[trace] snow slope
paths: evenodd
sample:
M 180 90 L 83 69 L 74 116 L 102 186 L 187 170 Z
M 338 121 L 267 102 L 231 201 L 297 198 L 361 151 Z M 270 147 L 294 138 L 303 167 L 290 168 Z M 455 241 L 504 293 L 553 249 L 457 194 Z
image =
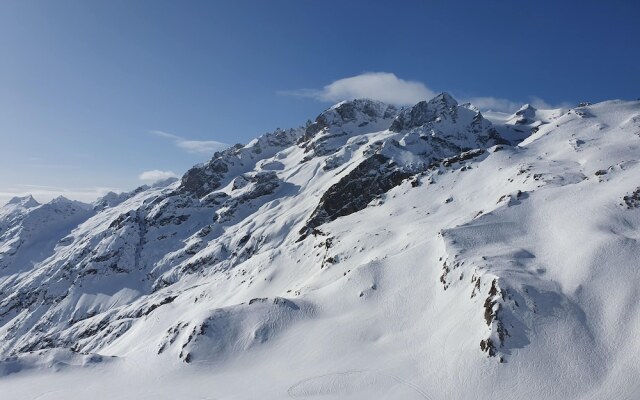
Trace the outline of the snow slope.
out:
M 236 146 L 189 170 L 180 181 L 105 198 L 89 209 L 76 205 L 42 233 L 53 246 L 26 238 L 28 216 L 45 207 L 19 198 L 1 210 L 0 335 L 0 387 L 4 398 L 198 398 L 475 399 L 479 398 L 560 399 L 640 398 L 640 286 L 640 165 L 640 102 L 612 101 L 565 110 L 537 110 L 525 106 L 512 116 L 483 115 L 469 105 L 459 105 L 450 95 L 443 94 L 404 110 L 369 100 L 342 102 L 324 112 L 308 127 L 268 133 L 244 146 Z

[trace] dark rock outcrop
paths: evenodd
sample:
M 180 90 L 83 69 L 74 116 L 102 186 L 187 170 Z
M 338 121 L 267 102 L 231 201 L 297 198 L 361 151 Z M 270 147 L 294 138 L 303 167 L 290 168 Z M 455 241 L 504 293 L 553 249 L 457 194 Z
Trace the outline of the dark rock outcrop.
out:
M 316 228 L 323 224 L 334 220 L 339 217 L 349 215 L 365 208 L 375 197 L 384 193 L 397 186 L 405 179 L 412 175 L 402 170 L 390 159 L 380 154 L 375 154 L 365 160 L 349 173 L 325 192 L 316 208 L 300 233 L 302 240 Z

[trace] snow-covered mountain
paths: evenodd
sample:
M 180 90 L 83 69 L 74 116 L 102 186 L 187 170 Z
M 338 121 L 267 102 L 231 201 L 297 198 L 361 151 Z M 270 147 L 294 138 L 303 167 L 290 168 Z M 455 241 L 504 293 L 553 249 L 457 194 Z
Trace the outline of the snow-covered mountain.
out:
M 118 195 L 111 193 L 90 206 L 60 198 L 42 206 L 31 198 L 16 198 L 0 209 L 0 360 L 0 388 L 5 398 L 83 398 L 100 392 L 106 398 L 197 398 L 476 399 L 480 398 L 561 399 L 640 398 L 640 226 L 640 101 L 611 101 L 569 109 L 539 110 L 527 105 L 513 115 L 483 114 L 470 104 L 461 105 L 444 92 L 433 99 L 402 109 L 371 100 L 344 101 L 328 109 L 305 127 L 276 131 L 216 154 L 209 162 L 193 167 L 180 179 Z
M 59 197 L 44 205 L 40 205 L 32 196 L 12 198 L 4 207 L 0 208 L 0 269 L 4 278 L 17 272 L 28 270 L 52 254 L 56 245 L 80 223 L 89 218 L 93 213 L 89 205 Z

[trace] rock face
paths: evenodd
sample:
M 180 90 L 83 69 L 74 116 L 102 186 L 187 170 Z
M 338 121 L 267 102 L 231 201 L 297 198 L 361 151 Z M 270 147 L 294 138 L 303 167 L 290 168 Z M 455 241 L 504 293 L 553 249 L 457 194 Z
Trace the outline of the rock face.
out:
M 326 110 L 304 128 L 279 130 L 213 155 L 212 159 L 187 171 L 182 178 L 120 194 L 110 193 L 90 206 L 60 198 L 42 205 L 30 197 L 16 198 L 0 209 L 0 364 L 49 356 L 81 362 L 88 353 L 117 357 L 141 357 L 155 366 L 205 364 L 223 370 L 238 360 L 256 376 L 276 366 L 289 365 L 293 353 L 317 380 L 299 375 L 295 392 L 321 396 L 344 387 L 347 394 L 382 381 L 378 374 L 357 383 L 345 381 L 353 371 L 385 370 L 387 360 L 396 360 L 402 371 L 420 371 L 403 379 L 429 388 L 447 387 L 431 398 L 464 398 L 449 377 L 464 373 L 479 399 L 499 394 L 504 397 L 579 398 L 585 393 L 612 394 L 596 385 L 608 381 L 623 385 L 634 372 L 640 345 L 629 333 L 640 329 L 638 321 L 621 316 L 640 312 L 636 301 L 640 191 L 638 154 L 640 103 L 615 101 L 583 106 L 577 111 L 524 109 L 494 124 L 471 105 L 460 105 L 445 92 L 433 99 L 402 109 L 371 100 L 344 101 Z M 523 128 L 517 147 L 507 144 L 500 133 Z M 334 375 L 326 375 L 344 355 L 355 361 Z M 564 384 L 549 389 L 545 383 L 560 376 Z M 276 389 L 274 398 L 286 398 L 288 388 Z M 512 393 L 525 376 L 530 380 L 520 392 Z M 383 381 L 398 384 L 398 377 Z
M 636 190 L 629 194 L 624 196 L 623 200 L 628 209 L 636 208 L 640 208 L 640 188 L 636 189 Z
M 245 146 L 238 144 L 222 152 L 216 152 L 209 162 L 192 168 L 182 177 L 178 192 L 187 193 L 198 197 L 202 197 L 220 187 L 226 182 L 241 173 L 253 170 L 256 166 L 256 162 L 272 157 L 278 152 L 294 144 L 302 136 L 302 129 L 279 130 L 264 135 Z
M 489 121 L 485 119 L 479 111 L 475 111 L 465 106 L 460 106 L 448 93 L 442 93 L 431 100 L 421 102 L 412 107 L 401 112 L 395 119 L 389 129 L 392 131 L 405 133 L 420 137 L 423 140 L 429 141 L 436 146 L 444 144 L 459 151 L 468 150 L 481 146 L 488 146 L 500 143 L 506 143 Z
M 374 154 L 365 160 L 339 181 L 328 189 L 322 196 L 318 205 L 312 214 L 304 228 L 300 231 L 302 240 L 321 225 L 334 220 L 339 217 L 349 215 L 365 208 L 376 197 L 401 184 L 403 180 L 411 176 L 411 174 L 402 170 L 390 159 L 380 154 Z
M 376 101 L 363 99 L 354 100 L 342 102 L 325 111 L 317 117 L 315 121 L 306 127 L 305 133 L 298 144 L 304 148 L 306 155 L 303 161 L 305 162 L 315 157 L 320 157 L 333 154 L 342 149 L 349 140 L 355 136 L 365 133 L 387 129 L 398 111 L 396 107 Z
M 439 117 L 450 117 L 455 120 L 458 107 L 458 103 L 447 93 L 441 93 L 433 99 L 429 101 L 421 101 L 412 107 L 402 111 L 394 121 L 390 128 L 391 131 L 400 132 L 407 131 L 411 129 L 423 126 L 434 121 Z
M 396 116 L 398 109 L 392 105 L 388 105 L 378 101 L 363 99 L 350 100 L 339 103 L 320 114 L 315 121 L 306 127 L 302 141 L 309 141 L 320 132 L 324 130 L 328 130 L 336 133 L 344 128 L 349 130 L 353 133 L 354 128 L 365 128 L 359 130 L 365 132 L 372 132 L 371 126 L 380 123 L 385 124 Z
M 420 102 L 415 106 L 397 113 L 374 102 L 341 103 L 333 112 L 340 116 L 347 115 L 350 123 L 360 120 L 355 110 L 362 109 L 369 111 L 363 114 L 370 118 L 380 119 L 386 116 L 394 116 L 388 131 L 399 133 L 367 146 L 363 153 L 368 157 L 326 191 L 305 226 L 300 232 L 302 239 L 322 224 L 364 209 L 374 199 L 402 183 L 403 180 L 424 171 L 436 161 L 475 148 L 483 148 L 505 142 L 491 125 L 480 113 L 461 106 L 447 93 L 441 93 L 432 100 Z M 330 118 L 322 117 L 324 131 L 335 130 L 335 126 L 323 123 L 329 120 L 338 121 L 337 126 L 342 126 L 345 118 Z M 316 146 L 325 150 L 316 154 L 327 154 L 326 147 Z M 315 143 L 327 143 L 317 139 Z M 362 146 L 369 141 L 362 140 Z M 348 105 L 345 110 L 338 111 Z

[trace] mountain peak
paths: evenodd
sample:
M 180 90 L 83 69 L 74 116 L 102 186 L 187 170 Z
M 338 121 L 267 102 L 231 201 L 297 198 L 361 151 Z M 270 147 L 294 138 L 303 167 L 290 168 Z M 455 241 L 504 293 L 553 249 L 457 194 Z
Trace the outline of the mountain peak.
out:
M 458 102 L 447 92 L 442 92 L 427 102 L 429 105 L 449 108 L 458 106 Z
M 93 207 L 91 205 L 80 201 L 70 199 L 64 196 L 60 195 L 46 204 L 52 207 L 61 209 L 70 207 L 72 208 L 89 209 Z
M 537 109 L 528 103 L 523 105 L 520 109 L 515 112 L 513 117 L 517 119 L 516 123 L 520 124 L 524 124 L 529 123 L 534 120 L 536 115 Z
M 73 202 L 73 201 L 65 197 L 65 196 L 60 195 L 50 201 L 49 204 L 65 204 Z
M 35 207 L 40 205 L 40 203 L 35 200 L 32 195 L 28 194 L 30 195 L 22 196 L 23 197 L 17 196 L 12 198 L 7 204 L 14 205 L 20 205 L 26 208 L 30 208 Z
M 448 92 L 443 92 L 428 101 L 422 101 L 411 107 L 400 112 L 390 127 L 390 131 L 398 132 L 420 126 L 434 120 L 443 114 L 449 114 L 455 111 L 458 107 L 458 103 Z
M 523 115 L 524 113 L 533 112 L 537 111 L 537 108 L 528 103 L 526 103 L 516 111 L 515 115 Z
M 341 127 L 347 124 L 354 124 L 358 126 L 364 126 L 376 121 L 390 120 L 397 115 L 398 109 L 394 106 L 375 100 L 362 98 L 344 101 L 338 103 L 329 108 L 316 117 L 315 121 L 307 126 L 303 140 L 308 140 L 314 136 L 323 129 L 333 127 Z
M 325 111 L 320 115 L 327 117 L 335 122 L 341 123 L 350 122 L 354 122 L 364 117 L 376 119 L 379 118 L 389 118 L 397 111 L 395 106 L 389 105 L 380 101 L 364 98 L 356 99 L 344 101 L 336 104 Z M 337 119 L 335 113 L 339 117 Z
M 380 101 L 367 98 L 355 98 L 357 99 L 345 100 L 341 101 L 333 105 L 328 109 L 336 109 L 345 106 L 351 106 L 362 109 L 368 106 L 386 106 L 386 103 Z

